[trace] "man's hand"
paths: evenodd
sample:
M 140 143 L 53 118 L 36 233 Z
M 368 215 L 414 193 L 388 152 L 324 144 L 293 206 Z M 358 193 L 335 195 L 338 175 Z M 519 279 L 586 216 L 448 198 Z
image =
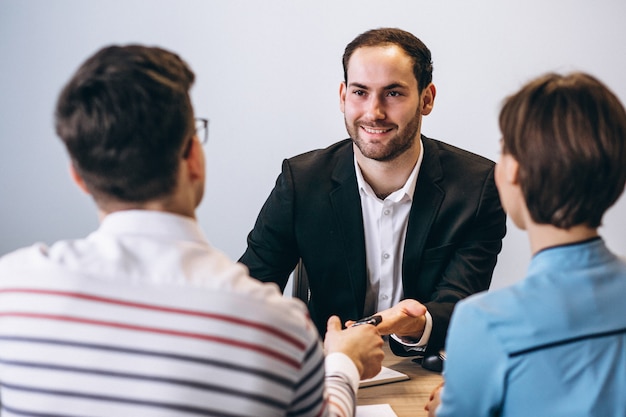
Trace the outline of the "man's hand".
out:
M 337 352 L 343 353 L 350 357 L 355 364 L 359 372 L 361 379 L 370 378 L 374 376 L 380 372 L 384 355 L 382 348 L 383 341 L 376 327 L 372 325 L 363 325 L 349 328 L 342 330 L 340 318 L 336 316 L 331 316 L 327 323 L 327 330 L 324 342 L 324 347 L 326 354 Z
M 382 321 L 377 327 L 379 333 L 385 335 L 393 333 L 400 337 L 406 337 L 414 339 L 419 339 L 423 333 L 426 321 L 425 315 L 427 310 L 425 306 L 417 301 L 412 299 L 405 299 L 389 309 L 376 313 L 382 317 Z M 354 323 L 352 320 L 345 323 L 348 327 Z
M 442 381 L 436 388 L 434 388 L 430 395 L 429 402 L 425 406 L 425 410 L 428 411 L 428 417 L 436 417 L 435 411 L 437 407 L 441 401 L 441 390 L 444 384 Z

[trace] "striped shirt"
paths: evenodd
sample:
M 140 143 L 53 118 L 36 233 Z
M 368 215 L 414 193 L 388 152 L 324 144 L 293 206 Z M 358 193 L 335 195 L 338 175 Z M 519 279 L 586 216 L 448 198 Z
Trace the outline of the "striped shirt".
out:
M 233 262 L 210 246 L 193 219 L 151 211 L 125 211 L 108 215 L 96 232 L 81 240 L 59 242 L 52 246 L 38 245 L 19 250 L 0 259 L 0 399 L 2 416 L 352 416 L 354 412 L 358 374 L 353 363 L 343 353 L 324 357 L 317 331 L 308 318 L 305 305 L 296 300 L 284 299 L 275 285 L 263 284 L 248 277 L 244 266 Z

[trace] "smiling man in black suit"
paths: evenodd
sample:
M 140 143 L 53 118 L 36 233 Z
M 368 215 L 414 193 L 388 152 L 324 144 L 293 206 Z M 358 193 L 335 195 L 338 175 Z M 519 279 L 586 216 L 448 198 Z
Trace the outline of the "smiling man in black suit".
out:
M 281 173 L 248 238 L 248 248 L 240 260 L 249 267 L 251 275 L 263 281 L 275 282 L 284 289 L 290 273 L 301 258 L 307 272 L 310 286 L 309 308 L 313 319 L 322 334 L 328 317 L 336 313 L 346 322 L 378 312 L 384 318 L 378 327 L 381 334 L 392 334 L 392 349 L 399 355 L 435 354 L 443 347 L 450 317 L 456 302 L 474 293 L 488 289 L 505 232 L 505 218 L 494 182 L 494 162 L 421 134 L 422 117 L 432 112 L 436 91 L 432 78 L 431 51 L 417 38 L 404 30 L 384 28 L 367 31 L 348 44 L 343 55 L 344 79 L 340 87 L 340 106 L 350 138 L 325 148 L 284 160 Z

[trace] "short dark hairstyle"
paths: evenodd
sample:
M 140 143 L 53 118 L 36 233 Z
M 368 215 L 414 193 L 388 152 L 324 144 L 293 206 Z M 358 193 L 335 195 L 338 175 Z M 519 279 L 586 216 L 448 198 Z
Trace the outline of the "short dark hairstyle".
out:
M 396 45 L 403 49 L 413 62 L 413 71 L 418 84 L 418 88 L 421 93 L 432 81 L 433 66 L 430 51 L 422 41 L 409 32 L 395 28 L 380 28 L 370 30 L 363 33 L 358 36 L 346 46 L 342 59 L 344 76 L 344 83 L 348 82 L 347 77 L 349 60 L 356 49 L 363 47 L 372 47 L 390 45 Z
M 194 131 L 194 117 L 189 92 L 195 77 L 188 65 L 177 55 L 161 48 L 138 45 L 116 46 L 102 48 L 83 63 L 61 92 L 57 103 L 55 116 L 56 132 L 65 144 L 75 168 L 98 204 L 114 201 L 138 203 L 145 202 L 168 195 L 176 187 L 177 173 L 184 147 Z
M 564 230 L 576 225 L 586 225 L 593 228 L 600 227 L 605 210 L 614 204 L 624 190 L 626 179 L 626 113 L 618 98 L 601 82 L 588 74 L 577 72 L 569 75 L 547 74 L 528 83 L 518 92 L 505 100 L 499 119 L 502 136 L 502 152 L 510 155 L 519 162 L 519 182 L 533 221 L 540 224 L 550 224 Z

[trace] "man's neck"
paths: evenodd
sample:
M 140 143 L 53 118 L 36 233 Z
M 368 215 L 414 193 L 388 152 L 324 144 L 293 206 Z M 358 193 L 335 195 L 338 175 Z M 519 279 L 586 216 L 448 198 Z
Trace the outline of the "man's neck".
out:
M 129 210 L 143 210 L 156 211 L 177 214 L 195 219 L 195 210 L 191 209 L 188 207 L 180 205 L 172 204 L 172 201 L 150 201 L 152 202 L 138 203 L 124 203 L 118 202 L 99 206 L 99 219 L 102 220 L 107 215 L 115 212 Z
M 379 199 L 383 199 L 392 193 L 403 187 L 418 161 L 421 150 L 419 139 L 414 146 L 396 158 L 390 161 L 379 161 L 368 158 L 362 155 L 358 147 L 353 145 L 356 159 L 364 179 L 370 186 Z

